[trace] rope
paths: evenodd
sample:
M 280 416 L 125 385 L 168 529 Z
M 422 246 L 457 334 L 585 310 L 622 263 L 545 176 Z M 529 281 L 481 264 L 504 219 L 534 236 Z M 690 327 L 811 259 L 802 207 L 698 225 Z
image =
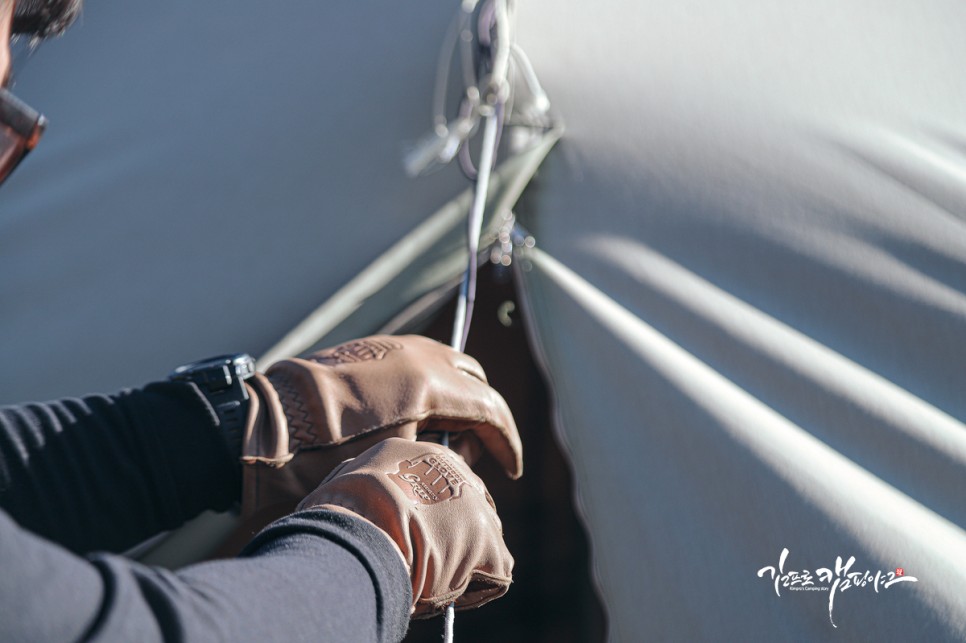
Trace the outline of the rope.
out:
M 451 348 L 464 352 L 474 308 L 477 278 L 479 246 L 483 217 L 489 185 L 489 181 L 496 150 L 498 122 L 496 110 L 491 110 L 490 114 L 486 117 L 480 161 L 472 208 L 468 220 L 467 235 L 468 265 L 461 284 L 457 305 L 451 342 Z M 445 620 L 444 643 L 452 643 L 455 614 L 454 604 L 452 602 L 446 609 Z M 444 433 L 441 440 L 442 446 L 449 447 L 449 433 Z
M 467 248 L 469 255 L 467 268 L 460 289 L 451 343 L 453 348 L 462 352 L 465 348 L 474 307 L 477 277 L 479 246 L 483 218 L 496 145 L 498 119 L 494 109 L 486 118 L 478 174 L 473 203 L 467 223 Z
M 453 643 L 453 632 L 455 617 L 454 607 L 451 603 L 447 608 L 445 616 L 444 637 L 444 643 Z
M 464 351 L 473 314 L 477 284 L 479 246 L 491 175 L 503 125 L 504 109 L 509 91 L 508 80 L 511 53 L 510 30 L 507 0 L 489 0 L 481 8 L 477 18 L 476 44 L 489 51 L 490 72 L 484 85 L 480 86 L 472 49 L 473 35 L 470 29 L 470 19 L 478 4 L 476 0 L 464 0 L 460 12 L 448 29 L 437 65 L 437 76 L 433 104 L 434 137 L 410 154 L 406 162 L 408 172 L 414 176 L 424 171 L 434 161 L 447 162 L 457 155 L 462 169 L 475 183 L 474 196 L 467 222 L 467 243 L 468 263 L 460 286 L 450 345 L 454 350 Z M 445 99 L 448 66 L 458 39 L 462 51 L 461 60 L 464 79 L 467 88 L 456 122 L 448 123 L 445 116 Z M 472 136 L 477 118 L 484 118 L 484 126 L 479 162 L 474 169 L 466 142 Z M 455 617 L 455 603 L 450 603 L 445 612 L 444 643 L 452 643 Z M 449 447 L 449 435 L 444 433 L 440 441 L 443 446 Z M 481 65 L 480 72 L 485 71 L 485 65 Z

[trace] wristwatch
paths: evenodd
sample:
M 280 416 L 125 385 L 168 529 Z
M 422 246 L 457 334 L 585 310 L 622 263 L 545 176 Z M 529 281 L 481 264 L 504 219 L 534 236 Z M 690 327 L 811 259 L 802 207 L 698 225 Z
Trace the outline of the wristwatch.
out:
M 232 454 L 240 454 L 243 430 L 246 422 L 250 400 L 244 381 L 252 377 L 255 372 L 255 360 L 245 352 L 214 357 L 180 366 L 168 376 L 171 381 L 193 382 L 210 403 L 217 415 L 223 436 Z

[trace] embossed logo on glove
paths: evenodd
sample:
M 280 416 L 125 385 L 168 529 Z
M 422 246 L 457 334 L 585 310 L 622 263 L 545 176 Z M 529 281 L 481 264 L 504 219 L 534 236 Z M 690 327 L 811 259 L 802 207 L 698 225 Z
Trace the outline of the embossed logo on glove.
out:
M 399 463 L 399 468 L 395 473 L 387 474 L 395 483 L 415 500 L 422 504 L 433 504 L 459 497 L 461 488 L 466 481 L 459 473 L 455 463 L 445 454 L 428 453 L 413 460 L 405 460 Z
M 307 358 L 310 361 L 322 364 L 352 363 L 373 360 L 383 359 L 390 351 L 404 349 L 402 344 L 387 338 L 377 337 L 371 337 L 349 342 L 333 348 L 321 351 Z
M 458 610 L 475 607 L 504 595 L 512 581 L 513 560 L 503 540 L 502 526 L 492 499 L 483 482 L 458 454 L 436 444 L 389 438 L 354 458 L 343 463 L 299 505 L 304 509 L 318 507 L 355 515 L 377 526 L 397 548 L 410 572 L 416 618 L 437 615 L 454 601 Z

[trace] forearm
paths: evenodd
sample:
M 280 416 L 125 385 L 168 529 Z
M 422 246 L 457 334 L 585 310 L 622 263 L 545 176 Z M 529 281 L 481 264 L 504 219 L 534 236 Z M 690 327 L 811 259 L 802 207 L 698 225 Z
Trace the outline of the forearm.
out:
M 201 395 L 191 385 L 162 383 L 110 396 L 97 396 L 0 409 L 0 504 L 19 524 L 76 552 L 98 549 L 120 551 L 159 531 L 174 528 L 206 509 L 226 509 L 239 498 L 240 486 L 237 457 L 229 453 L 217 429 L 215 417 Z
M 267 528 L 251 545 L 243 558 L 205 563 L 174 572 L 143 566 L 118 556 L 102 555 L 85 561 L 18 528 L 0 513 L 0 559 L 6 568 L 0 576 L 0 640 L 74 640 L 83 637 L 95 640 L 182 641 L 389 641 L 402 639 L 408 625 L 411 592 L 406 568 L 386 537 L 365 522 L 326 512 L 312 511 L 288 517 Z

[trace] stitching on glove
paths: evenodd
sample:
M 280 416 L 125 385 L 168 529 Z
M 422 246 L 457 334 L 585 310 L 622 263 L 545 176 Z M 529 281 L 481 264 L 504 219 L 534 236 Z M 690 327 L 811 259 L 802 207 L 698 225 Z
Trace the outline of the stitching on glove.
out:
M 283 370 L 279 370 L 270 374 L 269 379 L 278 396 L 288 424 L 290 443 L 289 448 L 293 453 L 303 444 L 312 444 L 318 441 L 318 435 L 310 413 L 297 389 L 292 382 L 291 375 Z

